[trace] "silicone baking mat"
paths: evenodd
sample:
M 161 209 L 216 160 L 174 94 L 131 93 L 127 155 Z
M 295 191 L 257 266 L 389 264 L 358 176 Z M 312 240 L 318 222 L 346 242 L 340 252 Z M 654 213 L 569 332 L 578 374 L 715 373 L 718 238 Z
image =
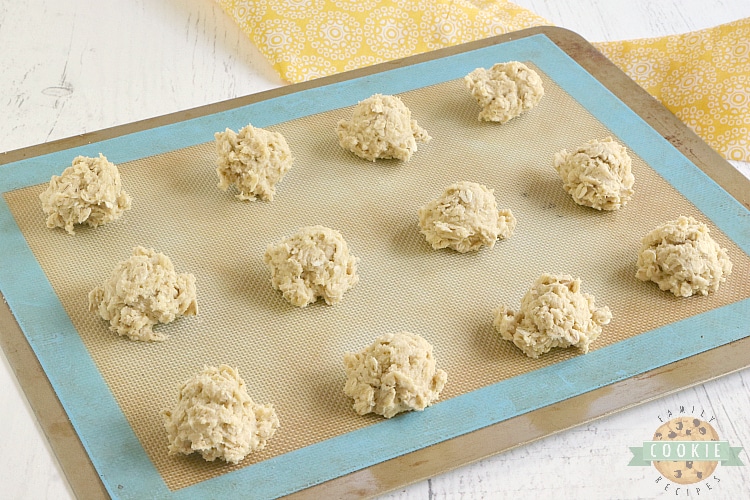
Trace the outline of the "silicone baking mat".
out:
M 540 35 L 285 95 L 232 109 L 2 166 L 3 259 L 0 286 L 110 493 L 119 498 L 216 496 L 241 490 L 262 498 L 284 495 L 609 384 L 744 337 L 750 292 L 746 210 L 548 39 Z M 205 365 L 236 365 L 255 401 L 275 404 L 282 426 L 266 448 L 236 466 L 189 457 L 169 457 L 159 410 L 175 405 L 178 386 Z M 136 343 L 107 332 L 107 324 L 88 311 L 86 297 L 137 244 L 169 254 L 179 272 L 192 272 L 197 278 L 199 316 L 156 327 L 170 336 L 164 343 Z M 343 392 L 343 353 L 361 349 L 382 333 L 404 330 L 421 334 L 434 345 L 438 365 L 449 373 L 441 401 L 428 409 L 388 420 L 355 414 Z M 612 309 L 614 318 L 586 356 L 572 350 L 557 350 L 533 361 L 492 331 L 492 310 L 502 303 L 515 308 L 531 282 L 543 271 L 581 276 L 584 290 Z M 360 261 L 361 282 L 334 307 L 319 303 L 300 310 L 289 305 L 271 287 L 261 259 L 266 246 L 312 223 L 339 229 Z M 681 215 L 693 215 L 705 221 L 735 263 L 733 273 L 717 294 L 681 300 L 633 277 L 640 238 L 654 226 Z M 44 227 L 38 196 L 51 174 L 59 174 L 78 153 L 93 156 L 101 152 L 117 163 L 134 206 L 119 221 L 95 229 L 79 228 L 75 237 Z M 467 179 L 493 187 L 500 207 L 512 209 L 519 222 L 513 238 L 471 255 L 432 250 L 418 231 L 415 211 L 450 183 Z M 227 127 L 238 129 L 249 123 L 284 133 L 296 160 L 272 203 L 244 203 L 216 188 L 212 135 Z M 634 158 L 635 198 L 619 212 L 603 213 L 574 205 L 550 163 L 555 152 L 610 135 L 626 145 Z M 334 132 L 337 121 L 350 115 L 352 105 L 374 93 L 398 94 L 433 138 L 408 163 L 362 160 L 339 148 Z M 537 109 L 503 126 L 477 121 L 478 107 L 463 86 L 462 77 L 474 68 L 508 60 L 524 60 L 539 69 L 547 92 Z

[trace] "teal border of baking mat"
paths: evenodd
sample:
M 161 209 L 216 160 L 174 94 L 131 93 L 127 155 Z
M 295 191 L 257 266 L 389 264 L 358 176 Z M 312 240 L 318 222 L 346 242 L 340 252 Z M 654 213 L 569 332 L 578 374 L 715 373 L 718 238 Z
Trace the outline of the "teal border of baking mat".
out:
M 613 383 L 748 336 L 746 320 L 750 313 L 750 298 L 645 333 L 598 350 L 437 403 L 425 411 L 404 414 L 172 492 L 166 486 L 131 429 L 20 232 L 3 198 L 0 202 L 0 287 L 15 317 L 38 358 L 111 497 L 126 499 L 227 497 L 262 498 L 285 495 L 410 452 Z M 533 36 L 266 100 L 226 111 L 0 166 L 0 192 L 46 182 L 78 155 L 95 156 L 103 150 L 116 164 L 213 140 L 213 132 L 228 127 L 238 129 L 250 122 L 261 127 L 351 105 L 375 93 L 396 94 L 458 78 L 479 66 L 488 67 L 501 60 L 530 60 L 586 108 L 714 222 L 744 252 L 750 254 L 750 213 L 544 35 Z M 619 369 L 612 371 L 611 358 L 619 359 Z M 679 336 L 680 343 L 668 341 Z

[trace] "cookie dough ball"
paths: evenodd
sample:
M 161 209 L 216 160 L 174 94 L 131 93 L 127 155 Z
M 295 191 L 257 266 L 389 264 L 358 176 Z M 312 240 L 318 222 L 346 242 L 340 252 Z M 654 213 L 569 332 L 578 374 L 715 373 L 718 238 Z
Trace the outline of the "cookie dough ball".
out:
M 417 150 L 417 142 L 426 143 L 432 139 L 425 130 L 418 125 L 416 120 L 411 118 L 411 112 L 397 96 L 376 94 L 356 104 L 351 119 L 338 121 L 337 132 L 340 145 L 363 159 L 374 161 L 378 159 L 394 159 L 408 161 Z
M 52 176 L 48 188 L 39 195 L 44 212 L 47 216 L 46 223 L 48 228 L 62 227 L 70 234 L 75 234 L 73 225 L 85 223 L 94 228 L 100 225 L 115 220 L 131 207 L 131 198 L 122 187 L 120 175 L 117 166 L 110 162 L 100 153 L 98 158 L 79 156 L 74 159 L 71 166 L 65 169 L 61 176 Z
M 478 116 L 479 120 L 498 122 L 502 124 L 530 110 L 539 103 L 544 94 L 542 80 L 536 72 L 521 62 L 512 61 L 505 63 L 497 63 L 488 70 L 484 68 L 478 68 L 467 75 L 464 79 L 466 87 L 482 108 Z
M 638 256 L 636 277 L 644 282 L 650 280 L 658 284 L 661 290 L 667 290 L 679 297 L 688 297 L 698 293 L 702 295 L 717 291 L 720 285 L 732 272 L 732 264 L 725 249 L 720 247 L 710 235 L 710 229 L 704 224 L 691 217 L 680 216 L 677 220 L 670 221 L 654 229 L 643 238 Z
M 360 353 L 348 353 L 343 357 L 347 378 L 344 390 L 345 394 L 354 399 L 353 409 L 362 416 L 371 412 L 390 418 L 403 411 L 422 410 L 438 399 L 447 379 L 446 372 L 436 368 L 432 346 L 421 336 L 406 332 L 394 334 L 387 334 L 378 338 Z
M 591 140 L 573 152 L 562 151 L 555 154 L 553 165 L 563 181 L 565 189 L 577 204 L 594 208 L 598 210 L 616 210 L 625 205 L 633 196 L 634 177 L 631 170 L 631 159 L 625 147 L 614 141 L 610 136 L 602 141 Z
M 109 329 L 121 336 L 126 336 L 132 340 L 147 341 L 161 341 L 167 339 L 164 334 L 152 331 L 152 327 L 158 323 L 168 323 L 180 316 L 189 316 L 197 314 L 195 278 L 192 274 L 177 274 L 170 259 L 166 255 L 141 247 L 136 247 L 131 257 L 117 265 L 109 278 L 102 287 L 97 287 L 89 293 L 89 311 L 98 313 L 104 320 L 111 322 Z
M 498 210 L 493 190 L 477 183 L 462 181 L 447 187 L 441 196 L 420 208 L 418 213 L 421 232 L 434 249 L 451 248 L 459 252 L 478 251 L 483 245 L 492 248 L 498 239 L 506 239 L 512 236 L 516 225 L 516 219 L 509 209 Z
M 281 181 L 292 165 L 293 159 L 288 145 L 284 137 L 279 133 L 248 125 L 236 133 L 230 129 L 215 134 L 217 158 L 217 172 L 219 179 L 218 187 L 225 191 L 234 184 L 240 192 L 237 196 L 240 200 L 254 201 L 258 198 L 264 201 L 272 201 L 277 183 Z
M 359 280 L 357 273 L 357 258 L 351 255 L 343 237 L 338 231 L 322 226 L 309 226 L 302 228 L 295 234 L 274 245 L 269 246 L 264 256 L 264 262 L 271 272 L 271 282 L 274 288 L 282 292 L 285 299 L 295 306 L 304 307 L 322 297 L 328 305 L 340 303 L 344 293 L 354 286 Z
M 529 357 L 536 358 L 556 347 L 566 348 L 574 346 L 584 353 L 588 352 L 590 344 L 601 334 L 602 326 L 611 322 L 612 314 L 607 306 L 597 307 L 593 296 L 580 291 L 580 279 L 565 275 L 556 276 L 545 274 L 537 279 L 521 300 L 521 309 L 515 313 L 503 306 L 495 310 L 494 326 L 504 339 L 511 341 Z
M 252 452 L 263 449 L 279 427 L 279 420 L 271 404 L 255 404 L 248 394 L 245 383 L 236 370 L 226 365 L 215 367 L 206 367 L 180 387 L 178 401 L 174 409 L 161 411 L 168 438 L 170 455 L 200 453 L 205 460 L 212 461 L 219 458 L 229 463 L 237 464 Z

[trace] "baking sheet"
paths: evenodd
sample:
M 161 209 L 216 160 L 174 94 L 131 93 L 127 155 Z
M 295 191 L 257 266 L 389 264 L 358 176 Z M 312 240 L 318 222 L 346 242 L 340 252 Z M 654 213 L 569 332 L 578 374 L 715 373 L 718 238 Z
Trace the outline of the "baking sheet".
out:
M 131 176 L 134 192 L 141 190 L 143 205 L 116 224 L 70 236 L 43 229 L 32 207 L 41 183 L 64 168 L 74 154 L 98 154 L 66 151 L 11 167 L 25 168 L 21 182 L 6 176 L 6 187 L 32 186 L 4 194 L 23 239 L 7 234 L 25 252 L 7 273 L 25 272 L 50 284 L 61 304 L 39 304 L 58 315 L 52 324 L 16 313 L 43 365 L 56 363 L 39 352 L 52 346 L 77 363 L 45 368 L 99 470 L 106 470 L 110 493 L 125 498 L 148 491 L 189 497 L 249 480 L 260 497 L 287 493 L 611 383 L 745 336 L 738 322 L 747 308 L 748 287 L 732 277 L 720 293 L 701 301 L 676 299 L 632 278 L 640 233 L 663 221 L 667 210 L 676 214 L 700 210 L 712 220 L 712 234 L 731 251 L 737 277 L 747 273 L 747 245 L 738 204 L 544 37 L 534 37 L 299 93 L 183 123 L 128 136 L 126 140 L 95 144 Z M 297 383 L 302 404 L 281 406 L 282 429 L 263 455 L 254 456 L 236 472 L 224 465 L 167 456 L 156 414 L 174 395 L 177 385 L 207 362 L 226 362 L 228 345 L 256 400 L 278 402 L 279 387 L 290 387 L 275 375 L 281 371 L 301 381 L 322 379 L 312 391 Z M 173 258 L 178 269 L 195 273 L 208 289 L 229 291 L 240 304 L 220 313 L 214 308 L 227 301 L 207 302 L 198 318 L 169 325 L 171 339 L 155 349 L 105 335 L 106 325 L 85 313 L 85 302 L 65 299 L 83 295 L 144 239 Z M 427 410 L 386 422 L 352 415 L 342 394 L 341 352 L 360 348 L 384 330 L 415 330 L 435 343 L 439 363 L 450 373 L 443 402 Z M 522 356 L 491 332 L 491 309 L 502 302 L 516 306 L 525 288 L 539 273 L 547 270 L 582 275 L 585 289 L 612 307 L 616 318 L 589 355 L 559 351 L 545 358 L 547 368 Z M 363 282 L 346 295 L 341 307 L 292 310 L 267 286 L 259 257 L 266 245 L 308 223 L 325 223 L 340 228 L 363 261 Z M 495 188 L 500 204 L 515 210 L 520 223 L 515 237 L 473 257 L 430 250 L 416 230 L 415 209 L 464 174 Z M 242 204 L 215 189 L 210 144 L 212 132 L 248 123 L 283 130 L 298 160 L 271 204 Z M 559 187 L 549 159 L 555 151 L 610 132 L 636 152 L 636 198 L 617 214 L 602 214 L 575 206 Z M 339 108 L 377 92 L 399 93 L 434 139 L 407 164 L 363 162 L 340 150 L 330 129 L 347 111 Z M 511 59 L 529 60 L 541 69 L 550 85 L 540 108 L 504 128 L 476 122 L 476 107 L 455 80 L 475 67 Z M 306 339 L 283 337 L 283 358 L 276 344 L 266 356 L 256 348 L 267 331 L 253 315 L 251 337 L 225 338 L 227 317 L 238 311 L 231 324 L 247 325 L 242 307 L 260 306 L 271 323 L 287 320 L 286 333 L 301 325 Z M 110 456 L 85 429 L 109 421 L 127 453 Z M 70 395 L 69 374 L 103 392 Z M 710 342 L 695 334 L 701 326 L 710 327 L 722 322 Z M 126 367 L 122 349 L 131 350 L 142 365 Z M 66 264 L 87 255 L 71 280 Z M 224 256 L 208 263 L 205 256 L 221 247 Z M 14 291 L 5 280 L 2 290 L 13 306 Z M 282 437 L 296 432 L 310 439 L 292 442 Z M 310 408 L 316 408 L 313 426 L 305 427 Z M 197 236 L 196 227 L 220 237 Z M 591 252 L 604 257 L 592 266 Z M 456 415 L 472 415 L 456 425 Z M 284 370 L 284 363 L 306 370 Z

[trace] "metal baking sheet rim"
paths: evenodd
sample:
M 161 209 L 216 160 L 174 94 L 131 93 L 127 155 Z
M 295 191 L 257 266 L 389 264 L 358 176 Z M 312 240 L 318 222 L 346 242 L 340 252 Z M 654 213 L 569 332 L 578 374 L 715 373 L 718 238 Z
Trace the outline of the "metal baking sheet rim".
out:
M 735 372 L 750 365 L 750 338 L 744 338 L 626 379 L 374 465 L 292 494 L 289 498 L 357 497 L 377 495 L 441 473 L 697 384 Z M 6 153 L 0 159 L 0 165 L 218 112 L 304 90 L 444 57 L 542 33 L 614 94 L 746 208 L 750 209 L 750 191 L 747 180 L 678 120 L 581 37 L 561 28 L 544 27 L 525 30 L 329 77 L 99 131 Z M 76 496 L 83 498 L 108 498 L 107 492 L 34 353 L 4 301 L 0 310 L 0 342 L 22 388 L 43 429 Z M 582 416 L 581 408 L 588 409 Z

